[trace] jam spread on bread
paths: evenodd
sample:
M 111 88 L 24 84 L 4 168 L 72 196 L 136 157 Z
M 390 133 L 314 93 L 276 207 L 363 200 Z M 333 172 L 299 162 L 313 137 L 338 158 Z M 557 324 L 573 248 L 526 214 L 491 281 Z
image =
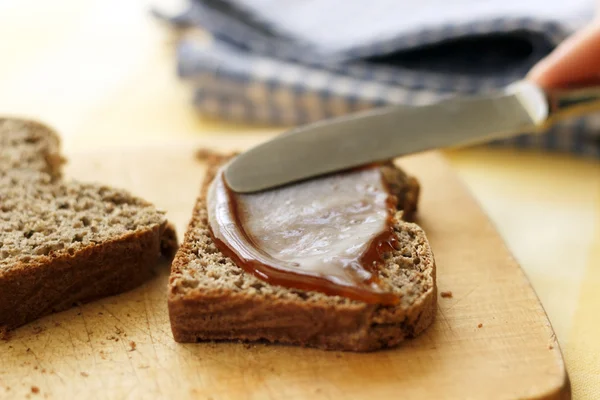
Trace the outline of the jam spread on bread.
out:
M 384 180 L 379 166 L 369 166 L 254 194 L 238 194 L 229 189 L 221 171 L 209 187 L 207 203 L 211 235 L 218 249 L 246 271 L 271 284 L 341 296 L 369 303 L 396 304 L 398 297 L 383 287 L 377 271 L 387 255 L 397 247 L 396 238 L 392 228 L 397 202 Z

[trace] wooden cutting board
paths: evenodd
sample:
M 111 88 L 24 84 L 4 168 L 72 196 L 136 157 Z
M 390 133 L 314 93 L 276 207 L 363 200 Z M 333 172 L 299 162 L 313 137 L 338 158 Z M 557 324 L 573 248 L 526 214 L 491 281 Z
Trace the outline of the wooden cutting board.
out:
M 560 350 L 547 317 L 526 277 L 481 209 L 439 154 L 430 153 L 400 160 L 400 164 L 422 182 L 419 222 L 428 234 L 437 262 L 439 292 L 452 291 L 452 298 L 440 298 L 436 321 L 424 334 L 397 349 L 366 354 L 341 353 L 264 344 L 223 343 L 178 344 L 172 339 L 166 304 L 167 264 L 158 269 L 154 279 L 136 290 L 46 317 L 17 330 L 8 341 L 0 341 L 0 398 L 37 398 L 148 399 L 152 398 L 249 399 L 394 399 L 569 399 L 570 389 Z M 96 149 L 68 153 L 67 175 L 84 180 L 99 181 L 126 188 L 166 209 L 182 235 L 202 178 L 204 165 L 193 157 L 201 142 L 187 142 L 167 145 Z M 241 149 L 250 144 L 230 137 L 220 141 L 214 139 L 211 146 Z

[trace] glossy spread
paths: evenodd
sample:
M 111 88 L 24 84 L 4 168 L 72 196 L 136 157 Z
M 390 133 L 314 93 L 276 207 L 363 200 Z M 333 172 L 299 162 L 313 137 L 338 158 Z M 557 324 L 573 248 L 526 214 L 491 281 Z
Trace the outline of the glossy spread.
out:
M 281 188 L 253 194 L 237 194 L 228 188 L 220 172 L 209 188 L 207 204 L 211 234 L 218 248 L 239 266 L 266 282 L 292 288 L 317 291 L 332 295 L 338 295 L 370 303 L 393 304 L 399 299 L 393 294 L 385 291 L 379 284 L 378 269 L 383 261 L 383 253 L 393 250 L 396 239 L 391 226 L 396 200 L 390 193 L 378 167 L 368 167 L 307 181 Z

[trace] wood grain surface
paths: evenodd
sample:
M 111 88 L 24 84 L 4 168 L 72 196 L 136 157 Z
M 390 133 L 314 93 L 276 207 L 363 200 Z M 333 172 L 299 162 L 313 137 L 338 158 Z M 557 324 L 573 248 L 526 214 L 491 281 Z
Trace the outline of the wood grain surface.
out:
M 143 398 L 260 399 L 401 398 L 412 399 L 515 399 L 519 398 L 570 399 L 570 390 L 559 347 L 545 313 L 529 283 L 493 226 L 472 197 L 439 154 L 426 154 L 402 160 L 400 164 L 421 181 L 423 188 L 419 222 L 427 232 L 437 261 L 439 292 L 452 291 L 452 298 L 440 298 L 436 321 L 423 335 L 394 350 L 365 354 L 342 353 L 263 344 L 221 343 L 178 344 L 173 341 L 169 325 L 166 302 L 167 265 L 158 268 L 154 279 L 136 290 L 49 316 L 16 330 L 9 341 L 0 342 L 0 398 L 52 398 L 133 399 Z M 181 233 L 186 226 L 205 166 L 193 157 L 199 142 L 185 141 L 168 145 L 103 148 L 70 152 L 67 174 L 82 179 L 100 181 L 127 188 L 165 208 Z M 246 147 L 251 137 L 236 141 L 235 137 L 212 141 L 218 148 Z

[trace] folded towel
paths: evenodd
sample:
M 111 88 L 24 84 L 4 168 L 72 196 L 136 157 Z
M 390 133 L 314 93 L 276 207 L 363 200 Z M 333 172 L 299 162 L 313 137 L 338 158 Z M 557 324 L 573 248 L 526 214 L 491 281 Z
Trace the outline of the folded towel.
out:
M 590 21 L 593 15 L 594 0 L 572 0 L 568 2 L 556 0 L 422 0 L 418 1 L 380 0 L 193 0 L 183 12 L 173 16 L 156 13 L 179 27 L 200 27 L 211 34 L 212 40 L 208 41 L 187 37 L 180 42 L 178 50 L 178 68 L 180 76 L 196 84 L 195 105 L 203 113 L 224 118 L 282 124 L 300 124 L 368 108 L 393 104 L 416 105 L 429 103 L 458 94 L 484 93 L 523 77 L 532 66 L 575 30 Z M 525 135 L 492 144 L 538 147 L 600 157 L 600 117 L 593 116 L 561 124 L 543 135 Z

